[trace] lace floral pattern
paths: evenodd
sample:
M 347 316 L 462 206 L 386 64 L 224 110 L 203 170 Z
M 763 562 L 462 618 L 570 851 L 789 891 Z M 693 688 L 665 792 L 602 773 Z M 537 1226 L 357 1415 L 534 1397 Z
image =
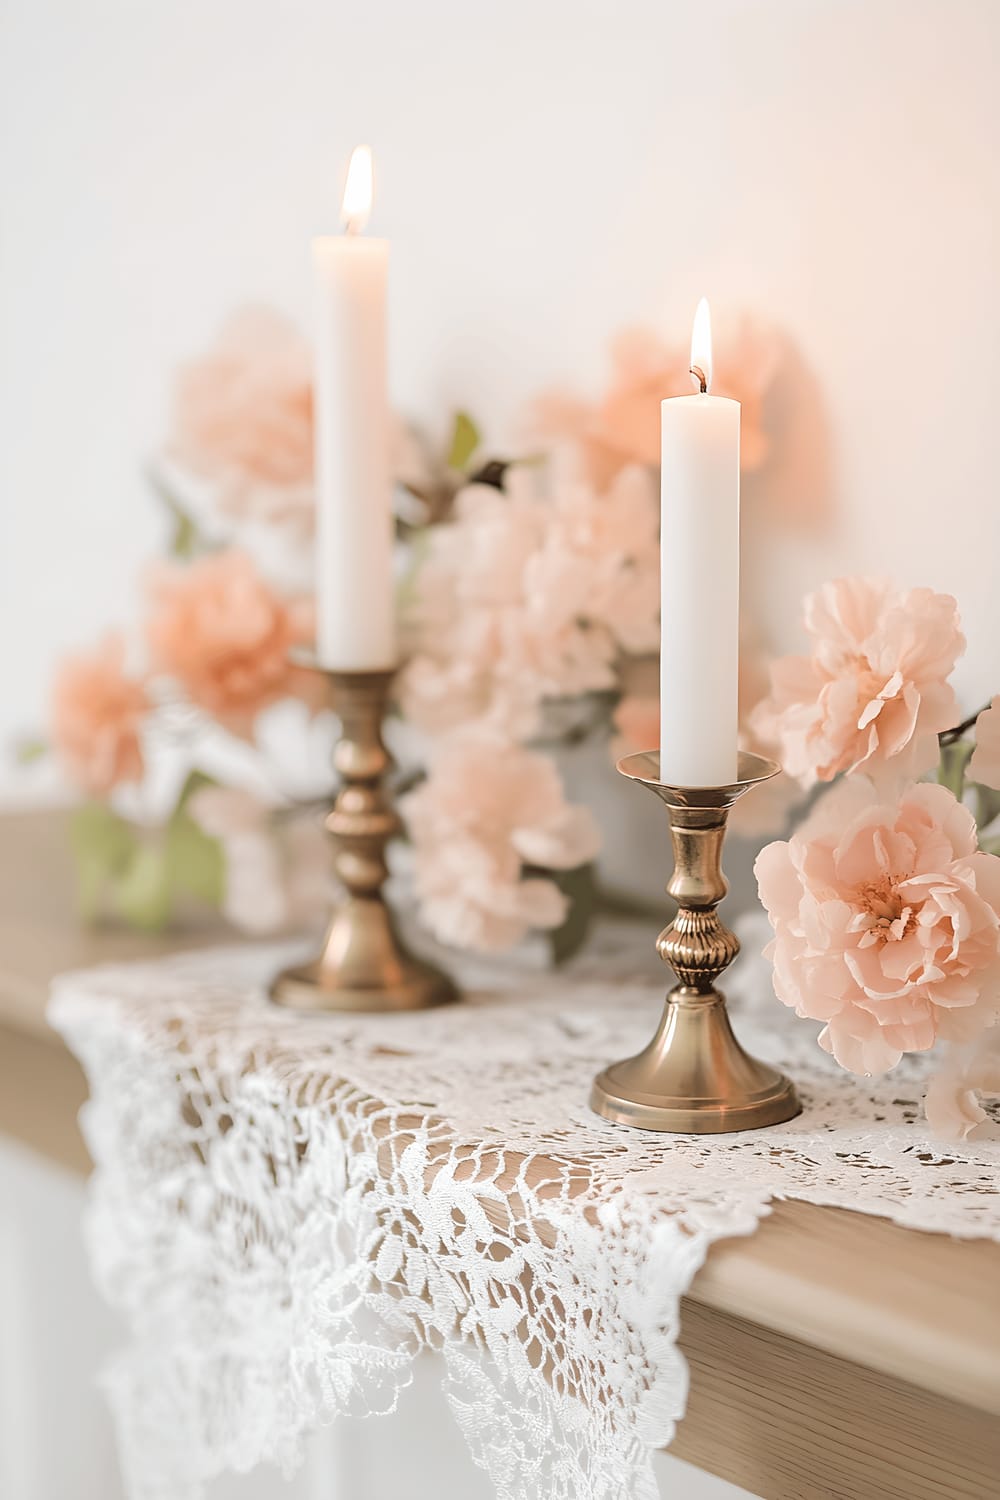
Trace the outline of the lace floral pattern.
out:
M 290 954 L 288 945 L 222 950 L 62 977 L 50 1015 L 85 1065 L 92 1089 L 83 1124 L 96 1165 L 88 1229 L 93 1266 L 104 1294 L 127 1315 L 132 1340 L 108 1374 L 130 1495 L 142 1500 L 193 1500 L 214 1474 L 271 1460 L 293 1468 L 305 1432 L 336 1415 L 389 1412 L 422 1345 L 443 1351 L 451 1409 L 503 1500 L 654 1500 L 649 1451 L 668 1442 L 686 1403 L 687 1370 L 676 1344 L 680 1301 L 714 1240 L 752 1232 L 775 1196 L 849 1207 L 924 1229 L 1000 1239 L 995 1140 L 943 1150 L 928 1143 L 919 1112 L 927 1062 L 908 1060 L 889 1078 L 858 1084 L 815 1046 L 815 1029 L 777 1006 L 759 959 L 742 960 L 728 987 L 744 1043 L 795 1076 L 806 1108 L 798 1119 L 765 1132 L 716 1137 L 664 1137 L 610 1127 L 587 1110 L 591 1075 L 648 1038 L 664 985 L 640 974 L 649 934 L 611 929 L 570 975 L 494 973 L 467 964 L 465 1005 L 411 1016 L 297 1016 L 267 1005 L 264 986 Z M 743 938 L 759 952 L 760 929 Z

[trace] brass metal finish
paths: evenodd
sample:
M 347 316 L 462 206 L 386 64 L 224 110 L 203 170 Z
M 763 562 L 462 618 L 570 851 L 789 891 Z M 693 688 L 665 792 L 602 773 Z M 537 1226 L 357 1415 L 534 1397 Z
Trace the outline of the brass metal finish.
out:
M 674 969 L 679 982 L 668 994 L 663 1016 L 651 1043 L 637 1056 L 612 1064 L 593 1081 L 590 1106 L 608 1120 L 649 1130 L 700 1133 L 721 1133 L 778 1124 L 797 1115 L 801 1108 L 793 1084 L 776 1069 L 747 1055 L 732 1032 L 724 996 L 714 984 L 740 951 L 738 939 L 722 924 L 716 909 L 728 889 L 720 864 L 729 810 L 740 796 L 781 769 L 773 762 L 749 753 L 739 753 L 738 782 L 726 787 L 675 787 L 660 782 L 658 753 L 640 753 L 620 760 L 617 768 L 624 775 L 649 787 L 667 805 L 676 867 L 666 890 L 678 903 L 677 916 L 656 942 L 661 957 Z
M 312 963 L 280 973 L 271 989 L 271 999 L 281 1005 L 312 1011 L 395 1011 L 425 1008 L 458 998 L 455 987 L 447 976 L 408 953 L 394 929 L 392 917 L 381 892 L 388 873 L 385 847 L 400 825 L 383 786 L 389 758 L 382 739 L 382 724 L 393 672 L 387 671 L 330 671 L 333 704 L 343 728 L 332 759 L 342 783 L 326 825 L 336 843 L 335 870 L 347 894 L 334 913 L 322 951 Z

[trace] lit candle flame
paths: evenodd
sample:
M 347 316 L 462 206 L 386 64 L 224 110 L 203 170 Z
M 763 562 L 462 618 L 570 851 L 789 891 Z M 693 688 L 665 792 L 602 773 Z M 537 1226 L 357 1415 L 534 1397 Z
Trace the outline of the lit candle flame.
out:
M 360 145 L 353 151 L 348 170 L 342 204 L 341 219 L 343 227 L 348 234 L 358 233 L 364 229 L 371 211 L 373 192 L 373 171 L 371 150 L 367 145 Z
M 703 297 L 698 304 L 695 315 L 692 332 L 690 368 L 692 376 L 701 391 L 706 392 L 711 389 L 712 375 L 712 343 L 710 311 L 708 301 Z

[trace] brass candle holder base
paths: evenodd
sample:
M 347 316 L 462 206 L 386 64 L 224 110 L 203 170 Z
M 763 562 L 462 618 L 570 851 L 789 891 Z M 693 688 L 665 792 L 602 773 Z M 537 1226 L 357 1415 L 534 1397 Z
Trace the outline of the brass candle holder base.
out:
M 270 990 L 271 998 L 277 1004 L 303 1010 L 386 1012 L 425 1008 L 457 999 L 456 988 L 446 975 L 410 954 L 395 931 L 391 913 L 381 893 L 387 875 L 386 846 L 400 825 L 383 786 L 389 758 L 382 739 L 382 725 L 393 672 L 389 671 L 329 671 L 333 703 L 343 727 L 332 760 L 342 783 L 326 825 L 336 842 L 335 869 L 347 895 L 334 913 L 321 953 L 313 962 L 279 973 Z
M 793 1084 L 778 1070 L 746 1054 L 731 1029 L 724 996 L 714 983 L 740 952 L 738 939 L 722 923 L 715 910 L 728 889 L 720 864 L 729 810 L 741 795 L 780 771 L 775 763 L 758 756 L 740 752 L 737 783 L 724 787 L 675 787 L 660 782 L 658 753 L 628 755 L 617 764 L 620 773 L 649 787 L 668 806 L 676 869 L 667 888 L 678 904 L 677 916 L 656 942 L 661 958 L 675 969 L 679 982 L 667 996 L 664 1013 L 653 1039 L 637 1056 L 612 1064 L 593 1081 L 590 1107 L 609 1121 L 659 1132 L 720 1133 L 765 1127 L 791 1119 L 802 1110 Z

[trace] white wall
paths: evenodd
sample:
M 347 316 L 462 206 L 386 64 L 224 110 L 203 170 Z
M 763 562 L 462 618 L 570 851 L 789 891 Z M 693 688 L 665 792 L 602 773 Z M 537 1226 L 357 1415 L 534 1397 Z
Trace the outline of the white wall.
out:
M 991 584 L 1000 542 L 997 493 L 1000 314 L 997 268 L 999 7 L 991 0 L 444 0 L 5 0 L 0 11 L 0 322 L 2 373 L 0 637 L 4 651 L 0 732 L 38 720 L 53 654 L 129 611 L 136 567 L 158 537 L 158 517 L 139 480 L 139 464 L 160 436 L 171 366 L 202 346 L 234 303 L 264 298 L 308 319 L 307 236 L 336 222 L 339 175 L 351 145 L 369 138 L 378 157 L 377 229 L 393 236 L 392 377 L 400 406 L 439 420 L 454 401 L 473 407 L 500 438 L 526 396 L 557 377 L 597 378 L 606 337 L 623 322 L 648 319 L 683 339 L 696 296 L 707 290 L 718 310 L 747 308 L 785 328 L 803 361 L 795 383 L 812 402 L 812 380 L 829 440 L 829 466 L 817 480 L 815 457 L 780 480 L 793 504 L 808 505 L 817 483 L 828 487 L 834 513 L 818 533 L 752 539 L 767 568 L 767 609 L 788 639 L 802 590 L 837 570 L 877 569 L 958 592 L 973 640 L 961 687 L 971 704 L 1000 686 Z

